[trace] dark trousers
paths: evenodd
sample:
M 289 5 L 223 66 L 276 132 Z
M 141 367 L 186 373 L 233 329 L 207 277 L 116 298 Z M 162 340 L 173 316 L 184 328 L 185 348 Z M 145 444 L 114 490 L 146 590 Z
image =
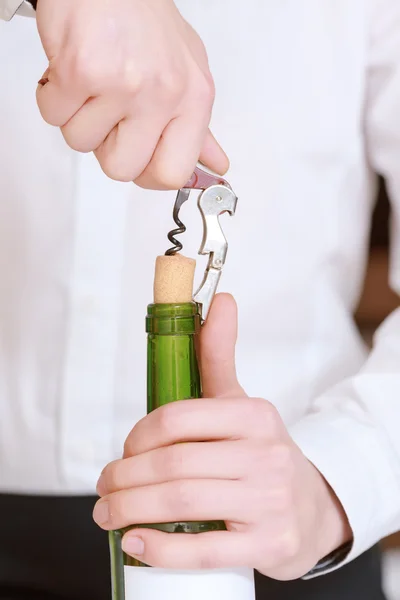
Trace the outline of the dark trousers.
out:
M 110 587 L 109 560 L 107 535 L 92 522 L 91 514 L 95 501 L 95 497 L 34 497 L 7 495 L 0 495 L 0 600 L 111 600 Z M 384 600 L 381 583 L 380 553 L 375 547 L 344 568 L 331 574 L 312 580 L 281 583 L 256 574 L 257 600 Z

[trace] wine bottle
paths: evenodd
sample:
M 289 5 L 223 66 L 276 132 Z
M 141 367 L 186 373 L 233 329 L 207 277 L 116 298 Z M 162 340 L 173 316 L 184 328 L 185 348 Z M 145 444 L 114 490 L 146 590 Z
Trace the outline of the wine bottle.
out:
M 201 397 L 201 385 L 196 350 L 196 338 L 200 330 L 201 320 L 197 304 L 193 302 L 187 302 L 180 304 L 149 304 L 146 321 L 147 339 L 147 407 L 148 413 L 163 405 L 179 400 L 186 400 Z M 110 545 L 112 577 L 113 600 L 204 600 L 205 594 L 209 600 L 253 600 L 254 596 L 253 572 L 249 570 L 237 570 L 177 571 L 150 568 L 124 553 L 121 546 L 121 541 L 125 532 L 138 525 L 109 533 Z M 226 530 L 224 521 L 212 521 L 210 522 L 182 522 L 159 524 L 140 525 L 139 527 L 153 528 L 170 533 L 178 533 L 200 534 L 207 531 Z

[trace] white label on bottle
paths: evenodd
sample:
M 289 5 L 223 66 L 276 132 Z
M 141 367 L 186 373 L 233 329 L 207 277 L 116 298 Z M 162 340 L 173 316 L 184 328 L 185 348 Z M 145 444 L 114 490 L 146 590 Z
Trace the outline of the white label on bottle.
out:
M 224 569 L 195 571 L 186 571 L 141 567 L 125 566 L 125 600 L 255 600 L 254 572 L 250 569 L 222 570 Z

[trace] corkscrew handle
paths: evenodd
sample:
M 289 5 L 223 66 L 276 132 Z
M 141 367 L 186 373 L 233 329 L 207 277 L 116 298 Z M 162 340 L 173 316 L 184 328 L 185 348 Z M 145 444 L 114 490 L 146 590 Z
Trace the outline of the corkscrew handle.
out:
M 186 231 L 186 227 L 179 218 L 179 213 L 182 206 L 189 198 L 191 190 L 202 190 L 204 191 L 213 186 L 223 186 L 231 191 L 231 187 L 225 179 L 217 175 L 211 174 L 196 167 L 196 168 L 191 177 L 185 186 L 179 190 L 176 199 L 173 210 L 173 219 L 177 226 L 177 227 L 168 233 L 168 238 L 172 245 L 165 253 L 168 257 L 181 251 L 183 247 L 182 244 L 176 236 L 182 234 Z M 207 223 L 204 223 L 206 228 Z
M 223 185 L 230 189 L 231 187 L 227 181 L 223 178 L 217 175 L 212 174 L 202 170 L 197 167 L 196 168 L 190 179 L 184 187 L 183 189 L 193 189 L 204 190 L 214 185 Z

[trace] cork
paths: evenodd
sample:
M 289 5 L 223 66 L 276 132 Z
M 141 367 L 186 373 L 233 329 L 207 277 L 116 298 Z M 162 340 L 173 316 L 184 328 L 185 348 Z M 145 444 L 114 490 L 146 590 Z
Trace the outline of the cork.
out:
M 162 304 L 191 302 L 193 293 L 193 284 L 196 261 L 179 254 L 168 256 L 158 256 L 156 260 L 154 286 L 154 302 Z

